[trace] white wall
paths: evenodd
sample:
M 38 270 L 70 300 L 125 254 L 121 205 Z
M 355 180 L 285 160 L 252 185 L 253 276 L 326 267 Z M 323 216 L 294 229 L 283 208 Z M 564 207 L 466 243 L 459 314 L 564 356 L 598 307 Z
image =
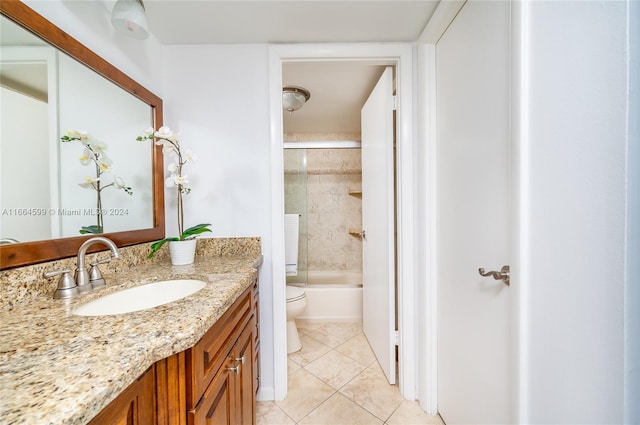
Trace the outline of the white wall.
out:
M 110 22 L 111 12 L 114 2 L 106 0 L 83 1 L 41 0 L 22 0 L 25 4 L 47 19 L 55 24 L 74 38 L 105 59 L 158 96 L 162 97 L 162 70 L 160 65 L 162 61 L 162 46 L 152 34 L 147 40 L 142 41 L 129 38 L 116 32 Z
M 522 290 L 524 294 L 520 329 L 522 341 L 521 420 L 526 423 L 622 423 L 624 392 L 625 223 L 626 197 L 625 177 L 627 138 L 626 129 L 627 109 L 627 2 L 530 2 L 521 6 L 525 18 L 522 30 L 525 65 L 523 85 L 527 90 L 527 97 L 523 98 L 523 140 L 526 157 L 522 166 Z
M 625 361 L 625 416 L 624 420 L 626 424 L 640 424 L 640 360 L 640 204 L 640 2 L 629 2 L 629 43 L 628 47 L 630 58 L 628 62 L 629 80 L 628 137 L 627 170 L 627 263 L 625 321 L 625 342 L 626 346 Z
M 192 182 L 192 191 L 185 199 L 185 226 L 199 223 L 212 223 L 213 237 L 238 236 L 261 236 L 264 261 L 260 271 L 261 335 L 261 384 L 264 390 L 273 392 L 273 354 L 271 254 L 270 132 L 268 85 L 268 49 L 266 45 L 218 45 L 214 46 L 167 46 L 164 53 L 164 78 L 165 124 L 181 133 L 183 146 L 192 148 L 198 157 L 196 163 L 187 165 L 184 172 Z M 173 190 L 166 193 L 167 235 L 176 234 L 175 197 Z

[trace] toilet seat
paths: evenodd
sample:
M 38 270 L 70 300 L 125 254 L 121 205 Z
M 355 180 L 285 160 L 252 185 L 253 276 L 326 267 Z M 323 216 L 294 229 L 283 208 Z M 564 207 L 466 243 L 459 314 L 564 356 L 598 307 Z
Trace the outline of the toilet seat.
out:
M 286 286 L 286 302 L 288 303 L 301 300 L 302 299 L 306 297 L 306 293 L 305 293 L 304 289 L 298 287 L 290 286 Z

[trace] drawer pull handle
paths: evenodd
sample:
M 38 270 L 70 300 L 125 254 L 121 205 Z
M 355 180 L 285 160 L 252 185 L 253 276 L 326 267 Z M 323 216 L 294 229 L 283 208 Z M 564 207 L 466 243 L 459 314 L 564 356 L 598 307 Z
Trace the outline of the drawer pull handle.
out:
M 241 356 L 243 357 L 236 357 L 235 360 L 237 362 L 241 362 L 241 364 L 245 364 L 245 356 Z
M 235 372 L 236 374 L 240 374 L 241 368 L 241 364 L 237 364 L 235 367 L 229 367 L 226 369 L 230 372 Z

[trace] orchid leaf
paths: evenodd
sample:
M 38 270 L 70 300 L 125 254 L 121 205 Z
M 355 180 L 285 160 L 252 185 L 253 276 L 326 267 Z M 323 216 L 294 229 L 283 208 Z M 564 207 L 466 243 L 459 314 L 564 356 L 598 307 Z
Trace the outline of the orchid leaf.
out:
M 151 258 L 156 254 L 154 253 L 158 252 L 165 243 L 171 241 L 179 241 L 180 239 L 176 237 L 169 237 L 155 242 L 150 245 L 151 252 L 149 254 L 147 258 Z
M 99 234 L 103 233 L 103 229 L 102 226 L 94 225 L 90 225 L 92 226 L 84 226 L 80 229 L 79 233 L 82 234 Z
M 209 229 L 210 224 L 199 224 L 197 225 L 189 228 L 184 231 L 181 236 L 181 240 L 184 240 L 192 236 L 203 233 L 207 232 L 211 232 L 211 229 Z

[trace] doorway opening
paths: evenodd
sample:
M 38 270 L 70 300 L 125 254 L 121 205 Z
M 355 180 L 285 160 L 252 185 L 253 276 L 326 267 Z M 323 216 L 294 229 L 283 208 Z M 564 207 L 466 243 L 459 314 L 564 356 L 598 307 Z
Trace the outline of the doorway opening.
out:
M 393 67 L 369 62 L 334 61 L 282 63 L 283 86 L 303 87 L 311 92 L 311 96 L 301 109 L 283 114 L 285 234 L 287 313 L 287 349 L 290 361 L 301 367 L 321 354 L 315 343 L 327 342 L 330 348 L 342 344 L 362 331 L 370 347 L 362 346 L 362 350 L 372 350 L 389 383 L 396 384 L 397 359 L 396 350 L 397 311 L 395 191 L 395 95 Z M 331 327 L 335 335 L 328 336 L 321 325 L 336 322 L 357 324 L 341 328 Z M 306 334 L 300 338 L 297 330 L 299 325 Z
M 363 64 L 395 66 L 398 108 L 397 113 L 397 187 L 397 233 L 398 333 L 399 347 L 398 376 L 399 390 L 404 398 L 415 400 L 417 395 L 417 365 L 419 360 L 415 355 L 417 344 L 417 328 L 421 325 L 415 321 L 415 297 L 418 291 L 414 253 L 416 233 L 414 200 L 416 149 L 413 110 L 414 87 L 413 50 L 411 45 L 381 43 L 373 45 L 363 44 L 319 45 L 273 45 L 269 49 L 271 130 L 272 200 L 272 228 L 274 236 L 272 240 L 273 318 L 273 335 L 274 383 L 273 388 L 263 387 L 261 399 L 269 399 L 269 391 L 273 391 L 273 400 L 283 400 L 287 393 L 286 307 L 285 280 L 284 166 L 283 161 L 284 137 L 283 118 L 288 112 L 282 110 L 282 87 L 287 83 L 283 77 L 283 66 L 289 63 L 353 62 Z M 311 103 L 292 113 L 294 117 Z M 397 339 L 394 331 L 388 338 Z M 393 251 L 387 258 L 395 257 Z M 313 101 L 314 94 L 312 89 L 311 97 Z M 393 149 L 392 143 L 388 146 Z

